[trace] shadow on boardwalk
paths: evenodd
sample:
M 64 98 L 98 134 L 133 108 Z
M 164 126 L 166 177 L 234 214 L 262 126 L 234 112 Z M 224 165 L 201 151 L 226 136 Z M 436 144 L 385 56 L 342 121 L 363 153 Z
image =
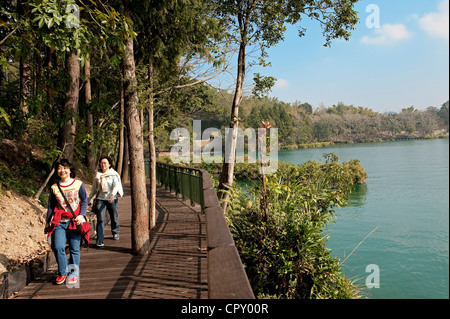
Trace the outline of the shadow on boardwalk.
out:
M 200 206 L 191 206 L 188 201 L 183 201 L 167 191 L 158 187 L 157 192 L 157 225 L 150 233 L 150 252 L 143 256 L 135 256 L 131 254 L 131 202 L 129 186 L 125 186 L 125 195 L 119 202 L 120 240 L 116 241 L 112 239 L 109 226 L 105 230 L 105 247 L 100 249 L 95 248 L 95 239 L 90 245 L 89 249 L 83 248 L 81 254 L 79 288 L 70 288 L 65 285 L 58 286 L 53 283 L 56 276 L 56 265 L 16 294 L 15 299 L 49 299 L 53 298 L 64 299 L 80 298 L 93 299 L 108 299 L 112 298 L 129 299 L 194 299 L 207 298 L 208 294 L 207 277 L 207 253 L 198 249 L 206 246 L 206 235 L 204 215 L 200 212 Z

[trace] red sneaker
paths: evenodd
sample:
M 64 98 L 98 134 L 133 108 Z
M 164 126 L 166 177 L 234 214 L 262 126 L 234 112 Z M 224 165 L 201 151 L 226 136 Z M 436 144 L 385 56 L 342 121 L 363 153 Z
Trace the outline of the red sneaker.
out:
M 64 276 L 60 276 L 56 278 L 56 284 L 58 285 L 63 284 L 67 276 L 68 275 L 62 275 Z

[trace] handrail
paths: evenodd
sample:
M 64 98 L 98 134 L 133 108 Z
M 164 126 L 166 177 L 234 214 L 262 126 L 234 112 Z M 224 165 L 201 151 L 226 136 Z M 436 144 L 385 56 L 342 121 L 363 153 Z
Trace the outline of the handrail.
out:
M 206 170 L 178 165 L 174 165 L 157 162 L 156 167 L 156 177 L 157 181 L 177 194 L 181 194 L 185 198 L 189 198 L 191 203 L 195 202 L 201 205 L 202 211 L 205 215 L 206 222 L 208 297 L 211 299 L 255 299 L 254 295 L 234 241 L 223 213 L 209 174 Z
M 200 204 L 203 212 L 203 202 L 202 179 L 202 174 L 201 170 L 184 166 L 172 165 L 161 163 L 157 163 L 156 168 L 156 180 L 159 182 L 171 191 L 174 191 L 176 195 L 181 194 L 183 201 L 186 197 L 190 199 L 192 206 L 194 203 Z

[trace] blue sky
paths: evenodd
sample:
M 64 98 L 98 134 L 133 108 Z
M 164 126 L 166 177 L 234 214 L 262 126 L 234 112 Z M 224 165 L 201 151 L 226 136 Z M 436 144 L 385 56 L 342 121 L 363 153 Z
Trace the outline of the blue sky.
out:
M 271 67 L 260 69 L 255 67 L 247 71 L 247 79 L 251 79 L 254 72 L 276 77 L 277 81 L 269 96 L 287 102 L 308 102 L 315 108 L 323 105 L 327 107 L 342 101 L 346 104 L 367 107 L 382 113 L 390 111 L 399 112 L 403 108 L 411 106 L 423 110 L 430 106 L 439 107 L 449 99 L 449 0 L 362 0 L 355 5 L 360 20 L 349 41 L 333 40 L 331 47 L 323 47 L 324 41 L 319 24 L 315 21 L 303 20 L 302 26 L 307 28 L 306 36 L 299 38 L 296 27 L 289 27 L 285 34 L 285 40 L 276 46 L 268 50 Z M 379 9 L 379 24 L 377 28 L 376 9 Z

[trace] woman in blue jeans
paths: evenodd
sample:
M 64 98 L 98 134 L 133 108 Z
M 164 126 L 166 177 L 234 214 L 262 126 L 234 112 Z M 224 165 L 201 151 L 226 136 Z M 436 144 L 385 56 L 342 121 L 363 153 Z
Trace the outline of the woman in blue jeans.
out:
M 104 234 L 106 210 L 110 214 L 111 230 L 114 240 L 119 240 L 119 236 L 120 228 L 118 216 L 118 195 L 123 196 L 123 190 L 119 174 L 112 168 L 112 159 L 108 156 L 104 156 L 100 158 L 100 169 L 97 173 L 93 183 L 91 192 L 88 198 L 88 203 L 95 195 L 97 200 L 95 209 L 97 216 L 97 238 L 96 247 L 104 247 Z
M 59 178 L 59 181 L 51 186 L 46 222 L 47 220 L 46 228 L 49 237 L 52 236 L 52 248 L 54 252 L 58 266 L 58 271 L 59 275 L 56 279 L 56 284 L 61 284 L 65 282 L 67 277 L 69 285 L 78 283 L 80 256 L 80 250 L 81 234 L 76 231 L 76 226 L 81 224 L 86 221 L 85 217 L 87 208 L 87 197 L 86 190 L 83 183 L 75 178 L 75 170 L 71 163 L 65 158 L 56 163 L 56 171 Z M 65 251 L 67 240 L 69 244 L 70 257 L 68 262 Z M 69 207 L 67 201 L 77 217 L 74 219 Z M 67 200 L 66 201 L 61 193 L 62 190 Z

